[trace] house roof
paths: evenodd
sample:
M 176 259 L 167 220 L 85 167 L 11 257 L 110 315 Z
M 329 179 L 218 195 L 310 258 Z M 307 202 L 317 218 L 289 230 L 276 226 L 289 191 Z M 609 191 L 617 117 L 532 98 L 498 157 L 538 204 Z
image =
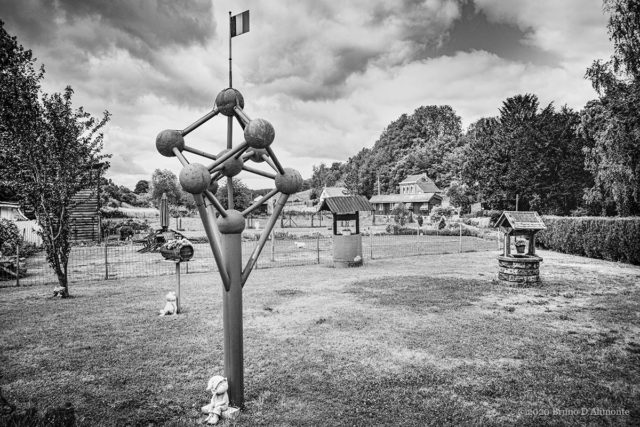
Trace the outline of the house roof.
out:
M 351 195 L 350 191 L 344 187 L 325 187 L 322 192 L 320 196 L 329 197 L 339 197 Z
M 418 181 L 422 178 L 424 178 L 428 179 L 425 173 L 421 173 L 423 174 L 408 175 L 400 184 L 407 184 L 414 183 Z
M 418 187 L 425 193 L 438 193 L 442 191 L 437 187 L 437 186 L 431 179 L 427 178 L 427 181 L 421 181 L 417 182 Z
M 365 197 L 360 195 L 352 195 L 346 196 L 328 197 L 323 200 L 322 204 L 318 207 L 317 211 L 330 211 L 334 214 L 348 214 L 355 213 L 359 211 L 374 211 L 373 207 Z
M 425 203 L 429 202 L 432 198 L 442 199 L 442 196 L 434 192 L 430 193 L 404 194 L 378 195 L 371 196 L 370 203 Z

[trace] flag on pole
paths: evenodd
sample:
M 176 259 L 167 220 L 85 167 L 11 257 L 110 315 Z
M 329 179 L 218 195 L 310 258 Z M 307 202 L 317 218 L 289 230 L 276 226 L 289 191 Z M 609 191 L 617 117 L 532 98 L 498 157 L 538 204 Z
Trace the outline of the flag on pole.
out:
M 231 37 L 235 37 L 244 33 L 249 32 L 249 9 L 237 15 L 231 17 L 230 20 Z

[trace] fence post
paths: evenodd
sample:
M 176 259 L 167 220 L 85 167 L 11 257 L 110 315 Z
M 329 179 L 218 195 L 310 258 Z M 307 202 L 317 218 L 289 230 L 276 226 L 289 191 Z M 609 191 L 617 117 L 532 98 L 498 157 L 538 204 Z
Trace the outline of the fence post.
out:
M 320 243 L 319 245 L 320 237 L 320 233 L 317 233 L 316 236 L 316 241 L 317 259 L 317 264 L 320 264 Z
M 373 252 L 373 230 L 370 229 L 370 259 L 372 260 L 374 259 Z
M 104 253 L 105 274 L 105 280 L 108 280 L 109 276 L 108 273 L 108 236 L 105 240 Z
M 275 262 L 275 233 L 272 229 L 271 236 L 271 248 L 270 246 L 271 252 L 271 262 Z
M 462 222 L 460 222 L 459 225 L 459 253 L 462 253 Z
M 18 242 L 16 246 L 16 287 L 20 287 L 20 259 L 19 255 L 20 251 L 20 242 Z

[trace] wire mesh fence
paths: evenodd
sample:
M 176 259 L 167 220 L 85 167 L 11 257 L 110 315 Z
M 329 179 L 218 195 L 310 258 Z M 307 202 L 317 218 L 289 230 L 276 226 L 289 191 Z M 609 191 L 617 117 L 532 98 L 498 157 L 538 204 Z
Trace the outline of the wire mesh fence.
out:
M 176 274 L 175 262 L 165 260 L 158 252 L 139 253 L 142 244 L 115 242 L 106 242 L 102 244 L 72 247 L 68 265 L 68 277 L 70 282 L 106 280 L 139 277 L 149 277 Z M 465 252 L 495 250 L 500 247 L 498 241 L 485 238 L 467 236 L 415 235 L 362 235 L 362 255 L 364 260 Z M 291 239 L 270 239 L 264 247 L 255 269 L 318 264 L 333 265 L 332 237 L 319 235 Z M 47 262 L 44 252 L 42 251 L 20 261 L 27 272 L 18 278 L 7 274 L 0 275 L 0 287 L 52 284 L 57 283 L 56 275 Z M 182 262 L 181 273 L 193 273 L 218 271 L 208 243 L 193 243 L 195 256 L 188 262 Z M 256 240 L 247 239 L 242 242 L 243 260 L 247 260 L 257 244 Z

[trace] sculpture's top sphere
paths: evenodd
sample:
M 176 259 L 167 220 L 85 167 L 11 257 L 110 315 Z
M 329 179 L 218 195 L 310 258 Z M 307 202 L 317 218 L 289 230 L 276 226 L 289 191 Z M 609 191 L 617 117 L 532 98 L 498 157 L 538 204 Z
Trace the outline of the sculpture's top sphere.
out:
M 244 130 L 244 134 L 245 140 L 250 147 L 255 148 L 267 148 L 273 141 L 275 137 L 275 131 L 272 125 L 267 120 L 261 119 L 255 119 L 250 121 Z
M 226 211 L 227 216 L 225 217 L 220 216 L 217 220 L 217 224 L 220 232 L 223 234 L 235 234 L 242 233 L 245 227 L 245 219 L 239 211 L 232 209 Z
M 216 106 L 221 113 L 226 116 L 234 116 L 234 108 L 237 104 L 240 108 L 244 108 L 244 100 L 242 94 L 238 90 L 231 88 L 227 88 L 223 90 L 216 96 L 215 103 Z
M 280 174 L 276 175 L 275 181 L 275 185 L 277 190 L 284 194 L 293 194 L 299 191 L 303 184 L 303 180 L 300 173 L 296 170 L 291 168 L 284 168 L 284 174 Z
M 223 165 L 221 171 L 224 176 L 228 177 L 232 177 L 238 175 L 242 170 L 244 162 L 239 158 L 232 156 L 223 162 Z M 230 150 L 226 149 L 218 154 L 218 157 L 220 157 L 224 154 Z
M 181 152 L 184 148 L 185 144 L 184 139 L 180 131 L 167 129 L 162 131 L 157 135 L 156 140 L 156 147 L 159 153 L 164 156 L 169 157 L 176 156 L 173 152 L 173 148 L 178 148 Z
M 264 158 L 261 156 L 266 155 L 268 155 L 266 149 L 252 149 L 250 150 L 254 152 L 253 153 L 248 159 L 254 162 L 259 163 L 264 162 Z
M 211 177 L 208 170 L 204 165 L 197 163 L 192 163 L 183 167 L 179 176 L 179 180 L 181 185 L 184 190 L 192 194 L 200 194 L 209 188 L 211 180 Z

